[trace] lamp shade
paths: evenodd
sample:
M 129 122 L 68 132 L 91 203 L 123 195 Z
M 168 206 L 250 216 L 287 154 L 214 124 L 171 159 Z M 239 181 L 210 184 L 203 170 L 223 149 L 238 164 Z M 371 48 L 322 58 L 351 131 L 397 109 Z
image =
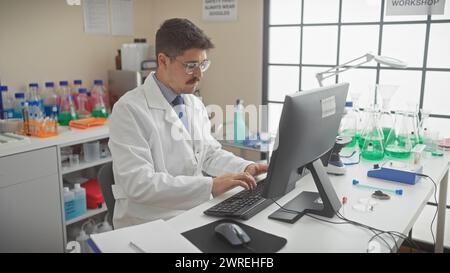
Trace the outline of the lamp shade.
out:
M 404 62 L 400 60 L 393 58 L 384 56 L 380 56 L 374 55 L 374 60 L 379 63 L 382 64 L 392 67 L 397 68 L 406 68 L 407 66 L 408 65 Z

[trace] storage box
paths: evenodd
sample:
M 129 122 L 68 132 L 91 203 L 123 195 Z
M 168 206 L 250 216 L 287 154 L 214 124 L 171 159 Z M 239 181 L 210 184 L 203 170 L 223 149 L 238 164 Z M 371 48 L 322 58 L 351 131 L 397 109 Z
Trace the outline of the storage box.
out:
M 149 44 L 145 43 L 131 43 L 129 44 L 123 44 L 121 48 L 121 58 L 122 70 L 135 71 L 142 71 L 142 62 L 151 59 L 151 49 Z
M 86 194 L 87 208 L 92 209 L 94 209 L 101 208 L 104 202 L 104 199 L 99 182 L 95 179 L 92 179 L 82 184 L 82 187 L 86 189 Z

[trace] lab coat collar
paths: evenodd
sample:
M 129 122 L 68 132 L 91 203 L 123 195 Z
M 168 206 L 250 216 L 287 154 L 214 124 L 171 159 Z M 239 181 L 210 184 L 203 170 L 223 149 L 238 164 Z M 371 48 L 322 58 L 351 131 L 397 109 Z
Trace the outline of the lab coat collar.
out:
M 164 119 L 169 123 L 177 127 L 178 131 L 183 135 L 183 139 L 187 140 L 191 140 L 191 135 L 175 112 L 173 108 L 166 99 L 163 95 L 153 76 L 154 72 L 152 72 L 146 79 L 144 82 L 144 93 L 146 98 L 147 104 L 150 109 L 160 109 L 165 111 Z M 194 105 L 197 110 L 199 105 L 195 105 L 189 96 L 184 96 L 187 113 L 189 114 L 188 108 L 189 109 Z M 190 131 L 194 130 L 189 118 L 188 118 L 188 124 Z
M 154 79 L 153 75 L 156 72 L 151 72 L 147 77 L 144 82 L 144 86 L 147 103 L 149 108 L 154 108 L 158 109 L 169 110 L 173 108 L 166 100 Z M 197 110 L 201 110 L 201 105 L 197 104 L 193 102 L 193 98 L 191 98 L 191 95 L 185 95 L 183 96 L 186 107 L 193 107 Z

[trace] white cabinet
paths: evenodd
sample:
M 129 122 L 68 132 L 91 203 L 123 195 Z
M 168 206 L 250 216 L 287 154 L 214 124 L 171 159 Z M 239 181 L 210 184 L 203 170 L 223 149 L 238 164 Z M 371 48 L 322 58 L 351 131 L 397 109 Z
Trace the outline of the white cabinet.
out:
M 64 251 L 63 223 L 62 219 L 63 215 L 61 204 L 61 194 L 56 147 L 52 147 L 6 156 L 0 158 L 0 252 L 60 252 Z
M 30 138 L 30 142 L 13 147 L 0 146 L 0 252 L 64 252 L 67 241 L 72 239 L 67 233 L 68 227 L 76 225 L 91 217 L 102 216 L 97 214 L 106 212 L 106 205 L 103 204 L 101 208 L 90 210 L 85 214 L 66 222 L 64 216 L 63 183 L 64 178 L 75 174 L 87 172 L 91 174 L 91 178 L 96 178 L 96 172 L 101 165 L 111 161 L 110 156 L 90 162 L 84 162 L 82 152 L 80 156 L 80 163 L 76 166 L 65 168 L 61 165 L 61 149 L 65 147 L 81 147 L 83 143 L 100 140 L 105 144 L 109 136 L 109 130 L 105 125 L 85 130 L 62 128 L 59 136 L 48 138 Z

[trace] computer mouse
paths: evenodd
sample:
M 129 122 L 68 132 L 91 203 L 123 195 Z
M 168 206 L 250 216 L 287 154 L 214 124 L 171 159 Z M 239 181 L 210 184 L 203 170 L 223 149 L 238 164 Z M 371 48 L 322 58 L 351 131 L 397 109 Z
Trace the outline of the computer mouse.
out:
M 229 243 L 233 246 L 237 246 L 245 244 L 250 242 L 251 240 L 247 233 L 238 225 L 233 223 L 221 223 L 215 227 L 215 232 L 220 236 L 221 236 Z

